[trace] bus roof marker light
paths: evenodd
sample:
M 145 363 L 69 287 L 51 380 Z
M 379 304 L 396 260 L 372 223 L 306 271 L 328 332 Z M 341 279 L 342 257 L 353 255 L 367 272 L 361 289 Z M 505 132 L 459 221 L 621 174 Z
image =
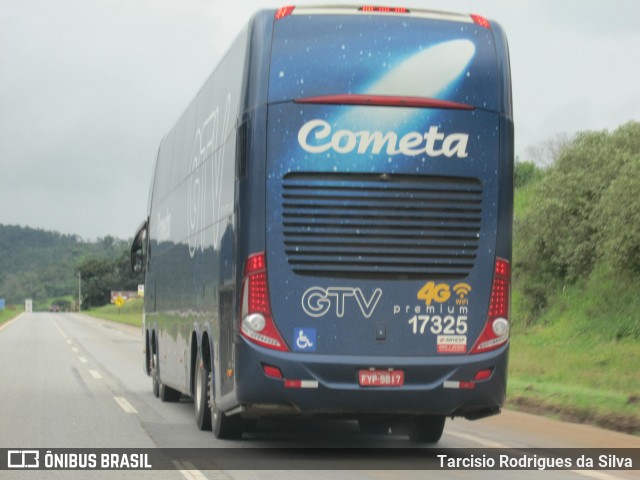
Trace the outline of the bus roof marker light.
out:
M 358 10 L 362 12 L 371 13 L 392 13 L 399 14 L 410 13 L 408 9 L 402 7 L 398 7 L 378 6 L 367 5 L 359 8 Z
M 286 6 L 277 9 L 274 17 L 276 21 L 286 17 L 291 15 L 293 12 L 295 8 L 295 6 Z
M 473 14 L 469 15 L 475 24 L 487 29 L 491 29 L 491 27 L 489 21 L 484 17 L 479 15 Z

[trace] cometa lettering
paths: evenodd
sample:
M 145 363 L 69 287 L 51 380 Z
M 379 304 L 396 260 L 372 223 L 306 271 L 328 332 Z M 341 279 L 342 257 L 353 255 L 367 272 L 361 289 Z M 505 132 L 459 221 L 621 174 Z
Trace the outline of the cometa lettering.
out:
M 392 156 L 400 154 L 412 157 L 425 154 L 430 157 L 450 157 L 464 158 L 468 156 L 467 150 L 468 134 L 462 133 L 455 133 L 447 134 L 440 132 L 437 126 L 430 126 L 427 132 L 411 131 L 400 137 L 396 132 L 364 131 L 355 132 L 345 129 L 334 131 L 329 123 L 320 119 L 315 119 L 307 122 L 300 129 L 298 135 L 298 142 L 305 151 L 316 154 L 332 150 L 340 154 L 347 154 L 355 151 L 359 154 L 379 154 L 384 151 L 387 155 Z

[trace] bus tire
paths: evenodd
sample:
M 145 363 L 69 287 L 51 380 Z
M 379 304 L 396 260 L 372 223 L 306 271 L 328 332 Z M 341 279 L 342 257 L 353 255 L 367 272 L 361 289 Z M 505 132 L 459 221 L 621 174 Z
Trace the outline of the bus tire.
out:
M 236 415 L 228 416 L 217 407 L 215 400 L 213 376 L 211 371 L 208 376 L 209 393 L 210 401 L 211 427 L 216 438 L 223 439 L 239 439 L 242 437 L 244 430 L 244 422 L 240 415 Z
M 160 385 L 159 381 L 157 365 L 157 355 L 155 352 L 151 354 L 151 361 L 150 370 L 152 381 L 152 390 L 155 397 L 159 397 L 159 385 Z
M 200 351 L 198 350 L 194 367 L 195 368 L 194 397 L 194 409 L 196 424 L 200 430 L 211 430 L 211 414 L 208 383 L 209 376 L 209 372 L 204 364 Z
M 179 400 L 181 396 L 180 392 L 164 385 L 160 380 L 159 375 L 158 361 L 159 355 L 156 343 L 155 349 L 152 353 L 151 367 L 152 385 L 154 395 L 159 398 L 164 402 L 175 402 Z
M 427 415 L 414 418 L 409 427 L 409 439 L 414 442 L 433 443 L 437 443 L 440 439 L 442 435 L 446 419 L 445 416 L 431 416 Z

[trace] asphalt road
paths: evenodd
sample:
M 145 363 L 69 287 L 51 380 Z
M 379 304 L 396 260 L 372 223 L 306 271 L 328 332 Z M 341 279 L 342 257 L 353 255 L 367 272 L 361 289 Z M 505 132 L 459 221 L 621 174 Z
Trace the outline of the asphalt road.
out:
M 36 313 L 22 315 L 0 329 L 0 448 L 235 448 L 267 447 L 406 448 L 414 446 L 403 436 L 378 436 L 361 434 L 354 422 L 306 420 L 289 423 L 266 423 L 240 441 L 217 440 L 211 432 L 199 432 L 195 426 L 192 402 L 184 398 L 178 403 L 163 403 L 152 395 L 150 378 L 142 372 L 143 347 L 140 329 L 95 319 L 84 315 L 61 313 Z M 640 438 L 583 425 L 571 424 L 517 412 L 505 411 L 500 415 L 474 422 L 458 419 L 448 422 L 438 448 L 474 449 L 481 448 L 640 448 Z M 521 471 L 515 472 L 471 471 L 324 471 L 288 472 L 287 477 L 309 480 L 329 476 L 349 479 L 496 478 L 551 478 L 615 480 L 639 477 L 638 471 L 557 471 L 553 472 Z M 215 479 L 280 478 L 283 472 L 230 470 L 226 471 L 200 471 L 183 464 L 181 470 L 134 472 L 33 472 L 0 471 L 0 478 L 141 478 Z

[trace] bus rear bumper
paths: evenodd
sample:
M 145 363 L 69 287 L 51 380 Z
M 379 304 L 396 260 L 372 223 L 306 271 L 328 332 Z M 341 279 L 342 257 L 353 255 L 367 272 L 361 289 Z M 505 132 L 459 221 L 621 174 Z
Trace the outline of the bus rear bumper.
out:
M 286 414 L 321 414 L 351 416 L 362 414 L 385 415 L 432 415 L 459 416 L 475 419 L 498 413 L 505 400 L 508 357 L 508 345 L 491 352 L 475 355 L 461 355 L 421 357 L 393 357 L 333 356 L 276 352 L 255 346 L 243 340 L 237 347 L 241 351 L 236 357 L 236 398 L 247 418 L 256 418 Z M 402 386 L 360 386 L 360 371 L 372 371 L 402 371 Z

